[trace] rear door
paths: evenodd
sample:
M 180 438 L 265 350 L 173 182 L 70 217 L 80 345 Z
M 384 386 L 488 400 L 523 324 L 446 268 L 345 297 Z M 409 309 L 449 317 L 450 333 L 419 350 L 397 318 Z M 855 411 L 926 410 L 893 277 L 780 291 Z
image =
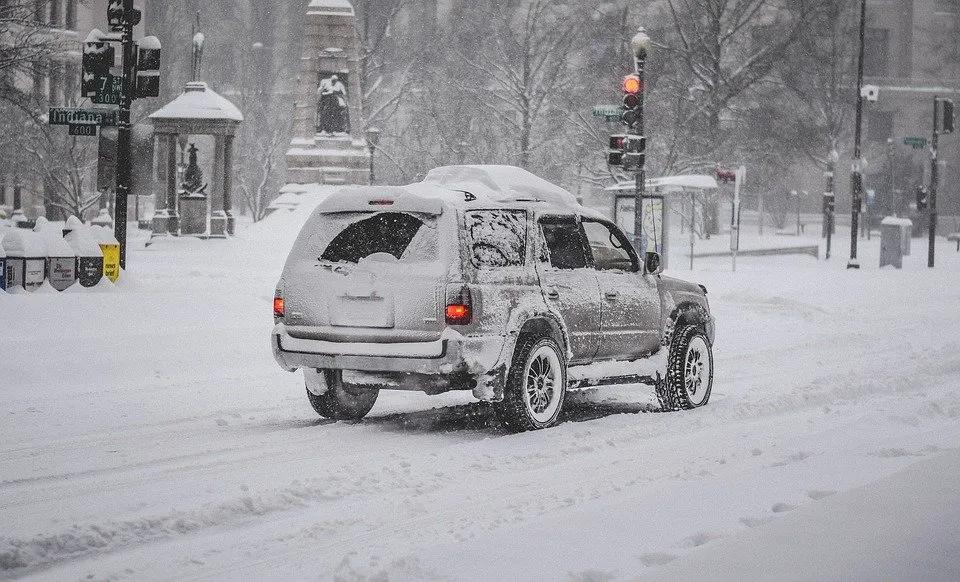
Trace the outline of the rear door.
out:
M 584 217 L 582 224 L 592 256 L 592 264 L 596 270 L 601 298 L 601 334 L 598 358 L 611 359 L 634 359 L 658 350 L 660 343 L 661 312 L 659 294 L 655 279 L 644 274 L 641 262 L 624 234 L 611 223 Z
M 574 362 L 590 361 L 594 358 L 599 347 L 600 315 L 600 293 L 595 270 L 590 267 L 585 238 L 577 217 L 572 216 L 543 216 L 538 221 L 541 248 L 538 253 L 538 268 L 545 300 L 558 309 L 568 330 Z
M 290 256 L 283 275 L 283 293 L 286 301 L 288 333 L 295 337 L 341 341 L 373 342 L 378 343 L 432 341 L 439 339 L 442 327 L 441 316 L 448 261 L 438 244 L 441 235 L 455 240 L 455 223 L 451 233 L 440 234 L 451 226 L 440 216 L 391 210 L 380 212 L 340 212 L 320 215 L 305 227 Z

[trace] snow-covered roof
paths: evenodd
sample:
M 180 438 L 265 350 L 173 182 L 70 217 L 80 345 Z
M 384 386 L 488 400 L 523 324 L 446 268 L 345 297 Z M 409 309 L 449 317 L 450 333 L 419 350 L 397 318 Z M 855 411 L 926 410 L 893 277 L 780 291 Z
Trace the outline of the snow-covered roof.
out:
M 313 13 L 325 13 L 354 14 L 354 10 L 352 4 L 347 0 L 312 0 L 309 5 L 308 10 L 308 14 Z
M 524 169 L 512 166 L 492 165 L 465 165 L 441 167 L 431 170 L 423 180 L 423 184 L 436 185 L 450 190 L 468 192 L 478 198 L 485 198 L 494 202 L 533 201 L 545 202 L 559 206 L 576 207 L 580 206 L 575 197 L 564 189 L 535 175 Z M 409 187 L 416 188 L 417 184 Z
M 671 188 L 714 189 L 719 187 L 714 177 L 707 175 L 682 175 L 647 179 L 646 184 L 646 188 Z M 605 188 L 605 191 L 613 192 L 620 191 L 634 191 L 636 182 L 632 181 L 622 182 Z
M 231 102 L 214 91 L 204 82 L 189 82 L 185 87 L 184 92 L 170 103 L 149 116 L 150 120 L 171 119 L 178 119 L 193 120 L 199 119 L 208 120 L 220 120 L 241 122 L 245 119 L 239 109 Z

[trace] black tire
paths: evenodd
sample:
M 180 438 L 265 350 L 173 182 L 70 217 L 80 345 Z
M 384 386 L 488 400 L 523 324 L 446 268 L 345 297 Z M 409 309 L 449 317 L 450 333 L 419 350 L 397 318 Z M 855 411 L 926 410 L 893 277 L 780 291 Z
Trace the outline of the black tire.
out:
M 380 389 L 365 386 L 361 388 L 347 385 L 342 381 L 342 370 L 323 370 L 324 378 L 328 387 L 327 391 L 320 395 L 315 395 L 307 389 L 308 398 L 314 410 L 322 417 L 335 420 L 359 421 L 368 414 L 376 402 Z
M 699 326 L 689 325 L 676 330 L 672 337 L 668 360 L 667 377 L 662 380 L 657 388 L 657 394 L 662 410 L 667 411 L 689 410 L 703 406 L 708 403 L 712 389 L 713 375 L 713 361 L 712 346 L 703 329 Z M 692 349 L 699 353 L 688 358 Z M 694 370 L 691 375 L 690 370 L 696 368 L 699 360 L 699 371 Z M 688 375 L 692 378 L 688 388 Z
M 567 379 L 566 362 L 564 352 L 558 343 L 552 338 L 530 334 L 519 337 L 509 372 L 508 372 L 503 401 L 493 403 L 494 411 L 504 427 L 513 432 L 520 432 L 547 428 L 556 424 L 561 414 L 565 398 Z M 542 350 L 551 350 L 555 355 L 559 370 L 554 371 L 554 378 L 545 410 L 541 411 L 541 417 L 537 419 L 536 405 L 532 404 L 529 395 L 525 398 L 526 380 L 535 356 L 542 355 L 551 360 L 547 352 Z M 552 413 L 546 414 L 554 406 Z

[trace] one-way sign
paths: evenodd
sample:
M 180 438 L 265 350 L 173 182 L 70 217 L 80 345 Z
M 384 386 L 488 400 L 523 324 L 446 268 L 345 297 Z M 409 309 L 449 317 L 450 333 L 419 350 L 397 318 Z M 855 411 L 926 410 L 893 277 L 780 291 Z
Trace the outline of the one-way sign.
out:
M 55 125 L 92 124 L 97 126 L 106 127 L 114 127 L 118 125 L 117 111 L 108 109 L 87 109 L 65 108 L 50 108 L 48 116 L 48 124 Z

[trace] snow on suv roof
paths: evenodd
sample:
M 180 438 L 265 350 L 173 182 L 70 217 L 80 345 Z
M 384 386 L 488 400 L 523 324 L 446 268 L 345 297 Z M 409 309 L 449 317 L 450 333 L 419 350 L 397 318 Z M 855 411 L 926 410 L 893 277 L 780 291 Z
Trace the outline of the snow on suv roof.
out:
M 422 182 L 401 187 L 391 186 L 358 186 L 341 188 L 318 206 L 319 213 L 332 213 L 359 210 L 369 210 L 371 206 L 391 206 L 397 209 L 432 214 L 441 214 L 444 206 L 469 207 L 486 206 L 513 203 L 543 203 L 549 206 L 585 210 L 571 193 L 519 167 L 474 165 L 470 166 L 448 166 L 431 170 Z

